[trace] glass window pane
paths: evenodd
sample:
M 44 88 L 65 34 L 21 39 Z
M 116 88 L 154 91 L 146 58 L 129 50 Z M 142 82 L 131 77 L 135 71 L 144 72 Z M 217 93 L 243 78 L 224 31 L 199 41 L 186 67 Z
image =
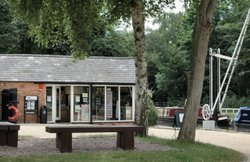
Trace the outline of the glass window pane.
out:
M 106 96 L 107 94 L 106 99 L 107 100 L 106 102 L 107 106 L 106 104 L 106 119 L 109 120 L 118 120 L 119 118 L 119 108 L 118 91 L 118 87 L 107 87 L 106 92 Z
M 70 88 L 72 87 L 68 86 L 62 86 L 61 89 L 61 122 L 70 122 Z
M 104 104 L 105 102 L 104 87 L 93 87 L 92 94 L 92 115 L 93 121 L 100 120 L 104 121 L 102 120 L 106 119 L 104 117 L 105 113 L 104 108 L 105 108 Z
M 46 100 L 47 114 L 47 121 L 52 121 L 52 87 L 46 87 Z
M 121 104 L 120 109 L 120 116 L 121 114 L 120 119 L 123 120 L 132 120 L 132 87 L 121 87 L 120 90 L 120 97 L 121 101 L 120 106 Z
M 75 86 L 74 89 L 74 121 L 90 121 L 89 117 L 90 117 L 89 97 L 89 87 L 87 86 Z

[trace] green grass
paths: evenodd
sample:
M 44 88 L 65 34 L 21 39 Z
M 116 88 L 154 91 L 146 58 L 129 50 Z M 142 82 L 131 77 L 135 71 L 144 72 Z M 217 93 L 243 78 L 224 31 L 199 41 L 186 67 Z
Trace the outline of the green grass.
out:
M 49 162 L 53 161 L 68 162 L 92 161 L 99 162 L 97 161 L 106 162 L 167 162 L 171 161 L 178 162 L 211 162 L 217 161 L 226 162 L 234 162 L 243 161 L 244 157 L 243 155 L 235 151 L 228 149 L 207 144 L 197 143 L 188 143 L 171 140 L 162 139 L 154 137 L 149 137 L 145 138 L 139 139 L 163 145 L 170 149 L 167 151 L 118 151 L 96 152 L 77 152 L 60 154 L 52 155 L 35 155 L 29 156 L 7 157 L 0 157 L 0 161 L 7 162 Z

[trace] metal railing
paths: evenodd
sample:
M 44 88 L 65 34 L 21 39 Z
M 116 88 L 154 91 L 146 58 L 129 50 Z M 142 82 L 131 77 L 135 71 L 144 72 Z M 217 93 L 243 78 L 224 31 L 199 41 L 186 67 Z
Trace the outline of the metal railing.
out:
M 221 108 L 221 110 L 222 112 L 220 113 L 224 113 L 229 114 L 227 113 L 232 113 L 236 114 L 238 112 L 239 108 Z

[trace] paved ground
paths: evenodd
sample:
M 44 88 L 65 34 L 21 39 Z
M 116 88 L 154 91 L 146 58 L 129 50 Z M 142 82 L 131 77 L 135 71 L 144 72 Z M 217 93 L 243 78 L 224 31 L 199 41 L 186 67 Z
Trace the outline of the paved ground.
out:
M 247 156 L 249 162 L 250 162 L 250 133 L 237 132 L 233 131 L 221 130 L 216 129 L 216 131 L 214 130 L 209 130 L 197 129 L 196 134 L 196 141 L 213 144 L 215 145 L 233 149 L 238 151 L 242 153 Z M 45 133 L 45 126 L 49 125 L 47 124 L 21 124 L 21 130 L 19 131 L 19 135 L 26 136 L 32 136 L 40 138 L 55 138 L 55 134 Z M 151 135 L 169 139 L 176 139 L 178 135 L 178 130 L 170 127 L 162 126 L 156 126 L 158 127 L 153 127 L 149 129 L 149 135 Z M 86 135 L 84 136 L 93 135 L 88 133 L 89 134 L 73 134 L 73 137 L 81 135 Z M 111 133 L 106 133 L 109 134 Z

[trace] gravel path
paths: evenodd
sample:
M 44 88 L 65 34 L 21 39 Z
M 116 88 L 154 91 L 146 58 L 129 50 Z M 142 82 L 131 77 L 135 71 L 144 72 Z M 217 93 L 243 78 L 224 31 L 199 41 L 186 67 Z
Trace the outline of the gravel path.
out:
M 55 147 L 55 139 L 49 138 L 30 138 L 27 137 L 19 139 L 17 148 L 13 147 L 4 146 L 0 146 L 0 156 L 17 156 L 21 155 L 40 154 L 60 154 L 59 150 Z M 95 151 L 104 151 L 123 150 L 119 148 L 116 148 L 116 137 L 82 137 L 80 138 L 73 138 L 72 145 L 72 151 L 74 152 Z M 150 144 L 150 143 L 138 140 L 135 140 L 135 151 L 150 151 L 154 150 L 155 151 L 162 150 L 166 151 L 171 149 L 157 144 Z

